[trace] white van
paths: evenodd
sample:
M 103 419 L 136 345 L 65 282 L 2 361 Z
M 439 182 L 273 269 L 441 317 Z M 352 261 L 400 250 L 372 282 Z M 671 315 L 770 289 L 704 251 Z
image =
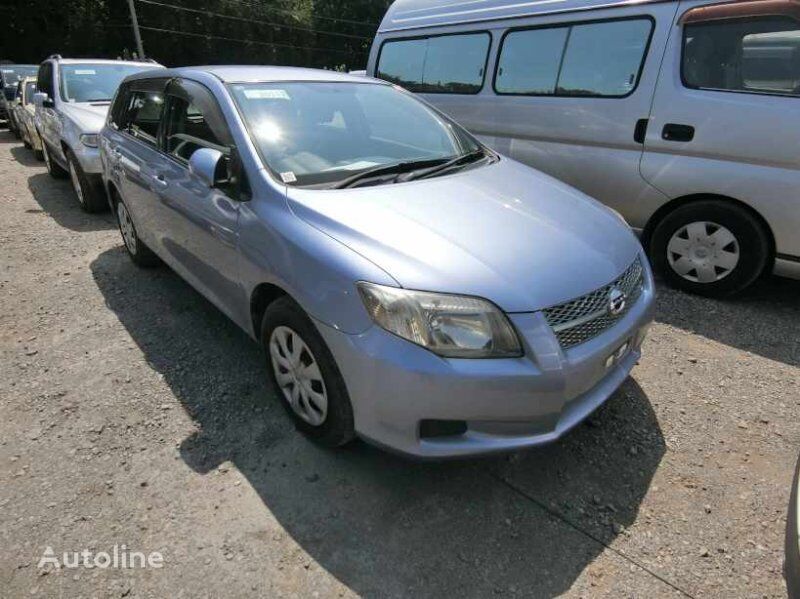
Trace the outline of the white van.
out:
M 740 291 L 768 271 L 800 279 L 800 4 L 795 0 L 747 0 L 723 3 L 706 0 L 396 0 L 384 17 L 371 51 L 367 72 L 419 93 L 502 153 L 559 178 L 616 209 L 639 234 L 654 263 L 672 285 L 697 293 L 718 297 Z

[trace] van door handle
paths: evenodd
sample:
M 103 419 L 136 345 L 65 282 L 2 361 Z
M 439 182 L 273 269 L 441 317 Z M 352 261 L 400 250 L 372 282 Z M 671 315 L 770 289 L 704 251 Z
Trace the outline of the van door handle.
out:
M 168 185 L 164 175 L 160 174 L 156 175 L 153 175 L 153 179 L 155 183 L 161 187 L 165 187 Z
M 662 131 L 662 139 L 667 141 L 684 142 L 689 142 L 693 140 L 695 132 L 695 128 L 693 126 L 681 124 L 666 123 Z

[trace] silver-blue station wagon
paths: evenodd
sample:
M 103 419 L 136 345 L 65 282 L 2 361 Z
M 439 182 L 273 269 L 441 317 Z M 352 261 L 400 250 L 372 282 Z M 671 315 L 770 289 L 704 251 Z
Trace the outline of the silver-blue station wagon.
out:
M 565 184 L 492 151 L 427 103 L 391 84 L 364 77 L 313 70 L 271 67 L 199 67 L 157 71 L 128 77 L 120 87 L 100 139 L 104 182 L 129 255 L 141 267 L 164 262 L 266 348 L 268 374 L 298 429 L 327 446 L 340 446 L 356 436 L 394 451 L 424 459 L 514 450 L 553 441 L 575 426 L 614 393 L 636 362 L 653 313 L 654 284 L 641 244 L 618 214 Z

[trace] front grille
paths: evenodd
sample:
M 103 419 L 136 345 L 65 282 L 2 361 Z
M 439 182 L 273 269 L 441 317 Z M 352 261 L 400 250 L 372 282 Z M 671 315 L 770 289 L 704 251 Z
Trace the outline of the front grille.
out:
M 599 335 L 612 326 L 626 314 L 638 299 L 643 289 L 644 271 L 641 259 L 637 257 L 628 269 L 616 280 L 598 289 L 578 298 L 543 310 L 546 320 L 555 333 L 563 349 L 567 349 L 585 342 Z M 612 314 L 609 310 L 610 293 L 615 287 L 626 295 L 625 307 L 617 314 Z

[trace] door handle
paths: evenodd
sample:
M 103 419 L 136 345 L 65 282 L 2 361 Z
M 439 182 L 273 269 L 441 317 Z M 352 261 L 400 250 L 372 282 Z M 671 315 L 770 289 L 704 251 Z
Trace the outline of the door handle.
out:
M 643 144 L 645 141 L 646 135 L 649 119 L 643 118 L 638 120 L 635 126 L 633 138 L 636 143 Z
M 163 174 L 159 174 L 157 175 L 153 175 L 153 180 L 158 186 L 162 187 L 166 187 L 168 184 Z
M 693 126 L 681 124 L 666 123 L 662 131 L 662 139 L 667 141 L 684 142 L 689 142 L 693 140 L 695 132 L 695 128 Z

